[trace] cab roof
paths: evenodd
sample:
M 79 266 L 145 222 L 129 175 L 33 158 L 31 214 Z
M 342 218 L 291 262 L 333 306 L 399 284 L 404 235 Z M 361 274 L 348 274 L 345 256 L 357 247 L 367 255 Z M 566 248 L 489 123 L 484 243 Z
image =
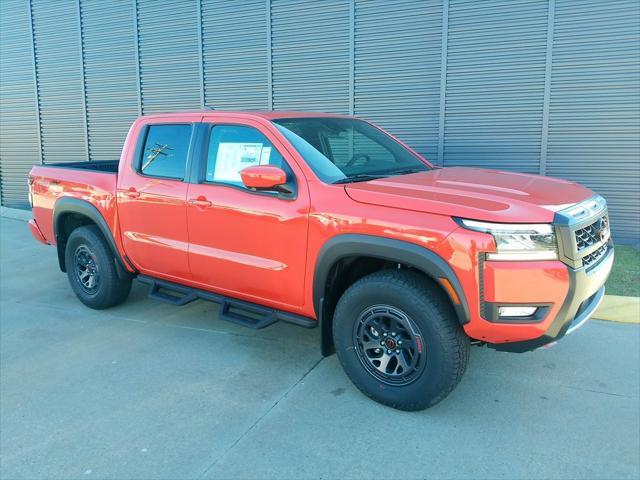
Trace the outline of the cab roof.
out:
M 148 115 L 143 115 L 144 118 L 167 117 L 172 117 L 179 118 L 183 116 L 203 115 L 205 117 L 230 116 L 230 115 L 245 118 L 260 118 L 268 120 L 291 118 L 316 118 L 320 117 L 339 118 L 355 118 L 352 116 L 339 114 L 314 112 L 294 111 L 245 111 L 223 110 L 214 110 L 204 109 L 202 110 L 197 110 L 174 112 L 160 113 L 156 113 Z

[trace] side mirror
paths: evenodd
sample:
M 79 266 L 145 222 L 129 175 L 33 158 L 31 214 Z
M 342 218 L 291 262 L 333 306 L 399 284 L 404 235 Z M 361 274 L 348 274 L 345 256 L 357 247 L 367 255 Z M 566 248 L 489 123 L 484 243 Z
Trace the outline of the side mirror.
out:
M 292 193 L 285 185 L 287 181 L 285 172 L 281 168 L 269 165 L 260 165 L 248 167 L 240 171 L 240 176 L 245 187 L 252 190 L 259 190 L 276 191 L 282 193 Z

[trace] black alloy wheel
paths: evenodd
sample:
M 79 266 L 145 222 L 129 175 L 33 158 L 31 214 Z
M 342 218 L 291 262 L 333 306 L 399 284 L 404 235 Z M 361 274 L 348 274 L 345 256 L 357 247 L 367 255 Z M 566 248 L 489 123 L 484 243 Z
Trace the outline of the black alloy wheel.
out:
M 412 320 L 401 310 L 389 305 L 376 305 L 367 308 L 362 312 L 354 326 L 353 337 L 353 343 L 357 348 L 358 358 L 369 372 L 381 381 L 387 384 L 400 386 L 409 384 L 419 377 L 425 367 L 424 342 Z
M 70 234 L 66 242 L 65 251 L 65 263 L 67 275 L 72 289 L 81 302 L 91 308 L 98 309 L 108 308 L 123 302 L 129 294 L 131 287 L 132 275 L 119 273 L 116 267 L 116 259 L 101 230 L 96 225 L 85 225 L 74 229 Z
M 428 408 L 440 402 L 455 388 L 465 371 L 469 355 L 469 341 L 446 295 L 437 284 L 419 272 L 401 269 L 390 269 L 376 272 L 361 278 L 352 284 L 340 297 L 333 316 L 332 333 L 337 355 L 350 380 L 366 395 L 383 404 L 402 410 L 413 411 Z
M 81 244 L 76 249 L 74 255 L 74 269 L 77 281 L 84 292 L 88 294 L 94 294 L 97 290 L 99 286 L 99 282 L 100 278 L 99 274 L 99 270 L 95 254 L 91 251 L 87 245 Z

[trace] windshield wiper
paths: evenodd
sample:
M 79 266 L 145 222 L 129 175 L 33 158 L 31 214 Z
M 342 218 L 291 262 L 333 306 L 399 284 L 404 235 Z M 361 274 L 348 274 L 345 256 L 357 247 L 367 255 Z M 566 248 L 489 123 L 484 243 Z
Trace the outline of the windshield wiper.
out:
M 403 169 L 389 172 L 388 175 L 402 175 L 416 173 L 420 172 L 427 171 L 426 169 L 418 168 L 406 168 L 408 169 Z
M 342 179 L 337 180 L 331 183 L 336 184 L 343 184 L 347 183 L 360 182 L 384 178 L 388 176 L 388 174 L 353 174 L 355 175 L 350 175 Z
M 421 172 L 426 170 L 419 168 L 410 168 L 406 169 L 392 171 L 376 174 L 358 174 L 350 175 L 342 179 L 337 180 L 332 183 L 336 184 L 342 184 L 347 183 L 367 181 L 376 179 L 385 178 L 391 176 L 408 174 Z

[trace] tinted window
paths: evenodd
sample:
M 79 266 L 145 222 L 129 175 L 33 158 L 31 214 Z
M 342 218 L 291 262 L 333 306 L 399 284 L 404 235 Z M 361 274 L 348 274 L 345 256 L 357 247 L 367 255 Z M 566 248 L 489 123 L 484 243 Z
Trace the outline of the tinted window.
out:
M 243 186 L 240 174 L 241 169 L 257 165 L 270 165 L 280 167 L 287 173 L 288 183 L 293 181 L 293 173 L 281 155 L 267 138 L 255 128 L 235 125 L 218 125 L 212 129 L 209 143 L 205 177 L 206 181 L 230 184 L 239 186 Z
M 347 172 L 349 163 L 354 157 L 354 155 L 358 155 L 353 163 L 353 167 L 367 163 L 379 169 L 394 168 L 398 165 L 397 161 L 393 153 L 390 149 L 359 131 L 352 129 L 343 129 L 345 130 L 332 131 L 326 133 L 327 150 L 331 161 L 342 170 Z
M 346 118 L 319 117 L 317 118 L 292 118 L 275 120 L 276 127 L 283 133 L 321 179 L 326 182 L 338 182 L 367 175 L 378 176 L 388 176 L 427 170 L 429 166 L 392 138 L 373 126 L 361 120 Z
M 153 125 L 148 128 L 140 169 L 141 173 L 146 175 L 178 179 L 182 180 L 185 176 L 186 163 L 190 141 L 192 127 L 189 125 Z

